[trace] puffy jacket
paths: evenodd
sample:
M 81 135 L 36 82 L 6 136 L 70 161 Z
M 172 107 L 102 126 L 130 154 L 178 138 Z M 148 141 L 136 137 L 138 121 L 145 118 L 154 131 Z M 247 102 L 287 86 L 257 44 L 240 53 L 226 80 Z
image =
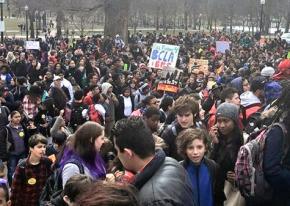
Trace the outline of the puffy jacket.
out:
M 155 205 L 162 206 L 196 206 L 195 201 L 193 198 L 191 185 L 189 177 L 185 169 L 175 160 L 166 156 L 162 150 L 158 150 L 153 160 L 145 167 L 143 171 L 136 175 L 135 182 L 133 183 L 137 189 L 139 189 L 138 197 L 142 206 L 151 206 Z

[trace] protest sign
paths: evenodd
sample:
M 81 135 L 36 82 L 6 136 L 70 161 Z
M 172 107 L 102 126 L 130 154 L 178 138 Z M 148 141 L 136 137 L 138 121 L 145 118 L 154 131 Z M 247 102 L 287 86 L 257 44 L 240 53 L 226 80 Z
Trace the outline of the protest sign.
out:
M 5 32 L 5 25 L 4 21 L 0 21 L 0 32 Z
M 40 46 L 39 41 L 26 41 L 26 49 L 29 50 L 39 50 L 40 48 Z
M 177 93 L 179 89 L 179 86 L 174 84 L 160 83 L 158 83 L 157 90 L 158 91 L 165 91 L 175 93 Z
M 154 43 L 152 47 L 152 51 L 150 57 L 149 64 L 148 62 L 148 67 L 162 69 L 168 67 L 172 67 L 173 69 L 176 65 L 177 60 L 179 51 L 179 46 L 170 45 L 157 43 Z
M 217 52 L 225 53 L 226 50 L 230 50 L 230 42 L 226 41 L 216 41 L 216 46 Z
M 203 72 L 207 75 L 209 73 L 209 69 L 208 67 L 209 61 L 204 59 L 195 59 L 191 58 L 189 61 L 188 67 L 189 69 L 189 71 L 187 72 L 191 73 L 193 69 L 198 69 L 198 70 Z

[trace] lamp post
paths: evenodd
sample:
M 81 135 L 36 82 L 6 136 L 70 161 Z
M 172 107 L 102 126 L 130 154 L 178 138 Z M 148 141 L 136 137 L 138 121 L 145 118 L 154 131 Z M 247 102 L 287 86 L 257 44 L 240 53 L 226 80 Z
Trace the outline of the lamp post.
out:
M 262 34 L 263 30 L 263 8 L 265 4 L 265 0 L 260 0 L 261 7 L 260 22 L 260 31 Z
M 26 36 L 26 41 L 28 41 L 28 12 L 29 8 L 26 4 L 24 8 L 25 10 L 25 16 L 26 24 L 25 22 Z
M 199 32 L 201 29 L 201 22 L 202 24 L 201 20 L 202 14 L 200 12 L 199 17 Z
M 4 27 L 3 12 L 3 5 L 5 0 L 1 0 L 0 2 L 1 6 L 1 22 L 3 26 L 3 28 L 1 30 L 1 42 L 3 45 L 4 37 Z

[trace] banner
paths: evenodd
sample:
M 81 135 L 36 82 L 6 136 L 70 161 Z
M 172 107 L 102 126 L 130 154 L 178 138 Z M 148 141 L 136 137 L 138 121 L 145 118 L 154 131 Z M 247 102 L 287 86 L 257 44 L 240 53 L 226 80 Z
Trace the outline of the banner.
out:
M 209 66 L 208 68 L 209 61 L 204 59 L 195 59 L 191 58 L 189 61 L 188 67 L 189 69 L 189 71 L 187 72 L 191 73 L 193 69 L 198 69 L 200 71 L 204 72 L 205 75 L 209 74 Z
M 39 41 L 26 41 L 26 49 L 29 50 L 40 50 L 40 46 Z
M 226 41 L 216 41 L 216 48 L 217 52 L 225 53 L 226 50 L 230 50 L 230 42 Z
M 152 47 L 152 49 L 149 62 L 148 65 L 148 67 L 160 69 L 162 69 L 166 67 L 170 67 L 175 68 L 178 56 L 179 50 L 180 47 L 178 46 L 163 44 L 158 43 L 154 43 Z

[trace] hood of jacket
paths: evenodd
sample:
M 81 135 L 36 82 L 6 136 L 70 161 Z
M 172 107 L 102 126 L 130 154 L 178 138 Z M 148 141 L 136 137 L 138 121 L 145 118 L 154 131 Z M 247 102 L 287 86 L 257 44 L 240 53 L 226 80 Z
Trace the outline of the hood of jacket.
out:
M 253 104 L 261 103 L 261 102 L 257 96 L 256 97 L 252 91 L 247 91 L 240 95 L 241 103 L 242 106 L 245 107 L 246 107 Z

